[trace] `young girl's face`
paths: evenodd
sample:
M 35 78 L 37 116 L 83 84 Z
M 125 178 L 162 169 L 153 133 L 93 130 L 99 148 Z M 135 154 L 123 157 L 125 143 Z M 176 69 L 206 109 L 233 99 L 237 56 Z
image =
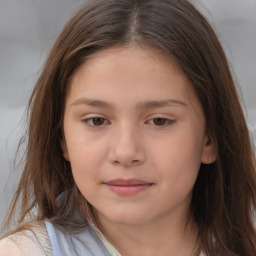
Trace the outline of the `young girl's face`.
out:
M 212 145 L 205 131 L 205 119 L 200 103 L 187 78 L 174 63 L 171 59 L 150 48 L 126 47 L 108 49 L 97 53 L 85 62 L 74 75 L 67 93 L 64 117 L 64 129 L 65 139 L 61 144 L 65 159 L 70 161 L 75 182 L 85 198 L 94 208 L 102 222 L 136 225 L 156 222 L 162 220 L 174 219 L 184 221 L 190 204 L 192 190 L 197 177 L 201 162 L 206 163 L 212 163 L 215 157 Z

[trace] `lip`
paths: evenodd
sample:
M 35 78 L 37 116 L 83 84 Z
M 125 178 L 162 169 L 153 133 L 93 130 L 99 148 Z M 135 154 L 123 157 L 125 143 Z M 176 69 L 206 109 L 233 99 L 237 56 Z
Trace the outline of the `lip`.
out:
M 125 196 L 129 196 L 137 194 L 146 190 L 150 188 L 153 184 L 154 183 L 151 183 L 137 179 L 114 179 L 116 180 L 111 180 L 107 182 L 104 183 L 110 190 L 119 195 Z

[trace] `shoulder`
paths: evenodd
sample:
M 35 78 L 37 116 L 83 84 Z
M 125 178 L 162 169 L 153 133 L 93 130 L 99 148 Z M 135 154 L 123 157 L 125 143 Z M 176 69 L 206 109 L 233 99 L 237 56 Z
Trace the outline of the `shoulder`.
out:
M 23 230 L 6 237 L 1 240 L 0 241 L 0 255 L 11 256 L 35 256 L 33 255 L 41 256 L 45 256 L 44 252 L 43 250 L 32 231 L 27 230 Z

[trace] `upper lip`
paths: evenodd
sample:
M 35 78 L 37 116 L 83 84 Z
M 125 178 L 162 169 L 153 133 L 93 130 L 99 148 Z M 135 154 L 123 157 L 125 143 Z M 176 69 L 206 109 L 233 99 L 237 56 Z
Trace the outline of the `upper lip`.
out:
M 110 185 L 120 186 L 124 186 L 139 185 L 152 184 L 152 183 L 144 181 L 137 179 L 113 179 L 115 180 L 111 180 L 107 182 L 105 182 L 105 184 Z

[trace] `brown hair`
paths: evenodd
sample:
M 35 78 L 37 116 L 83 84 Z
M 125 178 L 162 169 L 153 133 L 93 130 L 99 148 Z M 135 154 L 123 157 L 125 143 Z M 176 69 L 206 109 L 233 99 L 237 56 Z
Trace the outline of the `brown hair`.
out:
M 91 207 L 81 195 L 77 188 L 71 173 L 70 164 L 63 159 L 60 144 L 66 91 L 71 77 L 81 64 L 85 62 L 87 57 L 98 51 L 111 47 L 133 44 L 152 47 L 158 49 L 175 60 L 178 65 L 190 80 L 203 107 L 207 124 L 207 131 L 214 142 L 219 157 L 213 164 L 207 165 L 202 164 L 199 173 L 194 189 L 190 209 L 190 215 L 198 225 L 202 248 L 207 255 L 256 255 L 256 241 L 253 217 L 256 204 L 256 181 L 253 150 L 244 116 L 225 55 L 215 33 L 205 18 L 187 0 L 94 0 L 83 6 L 66 25 L 57 40 L 45 64 L 42 72 L 37 82 L 29 103 L 29 111 L 30 117 L 27 146 L 24 170 L 17 190 L 10 208 L 10 213 L 7 223 L 12 219 L 19 200 L 21 205 L 18 224 L 22 224 L 31 210 L 36 209 L 34 218 L 40 220 L 47 218 L 53 223 L 66 227 L 71 223 L 73 227 L 82 227 L 84 223 L 78 223 L 71 219 L 74 212 L 81 210 L 83 204 L 85 219 L 93 221 Z

